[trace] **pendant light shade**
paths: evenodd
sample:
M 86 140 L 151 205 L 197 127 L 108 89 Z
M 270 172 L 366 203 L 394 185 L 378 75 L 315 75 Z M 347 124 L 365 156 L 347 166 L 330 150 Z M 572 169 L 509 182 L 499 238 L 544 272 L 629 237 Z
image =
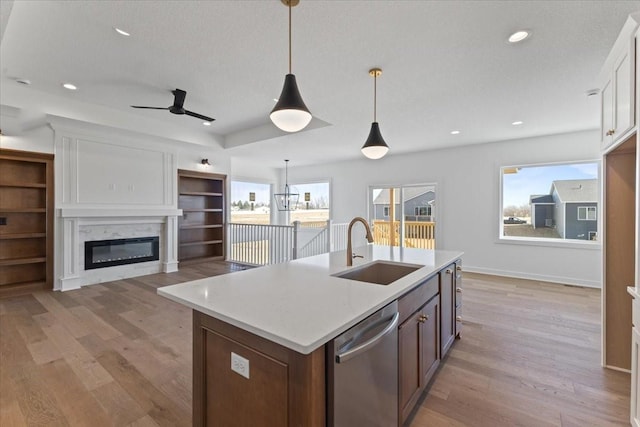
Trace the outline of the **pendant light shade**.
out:
M 367 139 L 361 150 L 365 157 L 372 159 L 379 159 L 385 156 L 389 150 L 387 143 L 384 140 L 380 132 L 379 125 L 376 119 L 377 99 L 377 84 L 376 86 L 377 77 L 382 74 L 382 70 L 378 68 L 374 68 L 369 71 L 370 75 L 374 77 L 374 120 L 371 125 L 371 129 Z
M 296 81 L 295 75 L 292 72 L 292 59 L 291 12 L 291 8 L 299 3 L 299 0 L 281 0 L 284 5 L 288 7 L 289 11 L 289 72 L 285 77 L 284 85 L 280 96 L 276 104 L 270 114 L 270 118 L 275 125 L 280 129 L 287 132 L 296 132 L 302 130 L 310 123 L 312 116 L 301 97 Z
M 371 129 L 368 137 L 364 145 L 361 150 L 366 157 L 370 159 L 379 159 L 383 157 L 388 152 L 389 148 L 382 136 L 380 132 L 378 123 L 374 121 L 371 125 Z
M 282 130 L 288 132 L 296 132 L 301 130 L 307 126 L 311 120 L 312 116 L 301 97 L 296 81 L 295 75 L 287 73 L 281 94 L 278 101 L 270 114 L 270 118 L 275 125 Z
M 298 204 L 299 194 L 297 193 L 291 193 L 288 183 L 288 164 L 289 160 L 285 160 L 285 182 L 284 193 L 275 193 L 274 196 L 278 211 L 292 211 L 296 209 Z

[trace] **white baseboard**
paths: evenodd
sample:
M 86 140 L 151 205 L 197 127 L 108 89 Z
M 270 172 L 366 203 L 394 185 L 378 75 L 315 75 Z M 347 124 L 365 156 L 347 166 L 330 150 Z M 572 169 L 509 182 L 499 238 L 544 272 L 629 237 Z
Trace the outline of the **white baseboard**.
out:
M 176 262 L 163 262 L 163 272 L 166 273 L 176 272 L 179 271 L 178 264 L 180 263 Z
M 602 288 L 601 282 L 598 280 L 587 280 L 577 279 L 570 277 L 526 273 L 502 270 L 464 265 L 464 271 L 476 273 L 523 279 L 556 283 L 560 284 L 594 288 Z

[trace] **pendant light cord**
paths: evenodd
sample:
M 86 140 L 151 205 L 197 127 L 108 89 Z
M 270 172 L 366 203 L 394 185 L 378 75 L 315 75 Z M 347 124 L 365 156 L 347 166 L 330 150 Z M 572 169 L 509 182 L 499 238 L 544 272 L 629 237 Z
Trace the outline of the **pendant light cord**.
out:
M 374 122 L 376 122 L 377 110 L 377 73 L 374 73 Z
M 289 8 L 289 74 L 291 74 L 292 66 L 292 10 L 291 1 L 288 2 Z

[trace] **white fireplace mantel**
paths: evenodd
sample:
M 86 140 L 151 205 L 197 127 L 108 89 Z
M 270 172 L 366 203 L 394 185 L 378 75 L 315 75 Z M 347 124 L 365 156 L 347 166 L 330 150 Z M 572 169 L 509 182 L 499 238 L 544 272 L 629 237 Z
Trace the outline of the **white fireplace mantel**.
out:
M 117 208 L 74 208 L 57 209 L 57 215 L 60 219 L 62 242 L 61 276 L 56 288 L 62 291 L 77 289 L 82 286 L 146 274 L 153 274 L 161 271 L 166 273 L 178 271 L 177 250 L 177 227 L 178 217 L 182 216 L 182 209 L 162 208 L 121 209 Z M 124 228 L 142 224 L 161 226 L 158 230 L 160 236 L 161 252 L 160 263 L 134 264 L 100 269 L 98 279 L 84 271 L 82 259 L 83 254 L 82 249 L 85 237 L 83 232 L 86 228 L 105 227 L 109 230 Z M 92 269 L 92 274 L 97 274 Z
M 96 218 L 100 217 L 105 218 L 136 217 L 149 217 L 182 216 L 183 213 L 181 209 L 155 208 L 140 208 L 132 209 L 130 206 L 125 208 L 76 208 L 78 207 L 58 209 L 58 216 L 65 218 Z

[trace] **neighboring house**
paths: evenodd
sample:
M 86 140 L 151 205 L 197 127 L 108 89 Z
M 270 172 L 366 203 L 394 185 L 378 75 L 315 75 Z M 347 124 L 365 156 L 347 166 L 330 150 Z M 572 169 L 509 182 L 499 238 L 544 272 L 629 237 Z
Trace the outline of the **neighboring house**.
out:
M 408 187 L 403 190 L 404 200 L 404 212 L 406 221 L 414 221 L 435 222 L 435 192 L 432 188 L 426 187 Z M 390 210 L 389 190 L 385 188 L 374 200 L 374 219 L 385 220 L 389 220 Z M 398 221 L 402 214 L 400 207 L 400 195 L 398 190 L 394 188 L 395 220 Z
M 555 227 L 561 238 L 572 239 L 597 240 L 598 192 L 598 181 L 594 179 L 582 179 L 580 180 L 558 180 L 552 182 L 549 194 L 543 195 L 534 195 L 530 196 L 531 212 L 531 222 L 534 228 L 543 227 Z

